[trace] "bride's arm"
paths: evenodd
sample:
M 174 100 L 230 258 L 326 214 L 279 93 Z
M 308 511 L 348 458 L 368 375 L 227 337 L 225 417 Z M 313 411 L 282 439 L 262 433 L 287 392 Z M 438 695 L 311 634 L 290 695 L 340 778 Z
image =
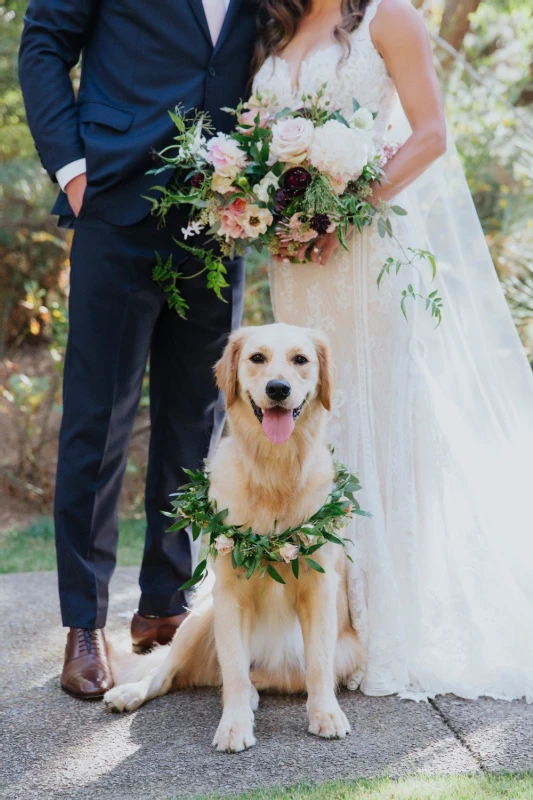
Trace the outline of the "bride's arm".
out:
M 378 11 L 370 27 L 371 36 L 375 46 L 382 57 L 398 92 L 405 113 L 412 129 L 412 134 L 386 166 L 385 172 L 389 182 L 374 186 L 373 199 L 388 201 L 408 186 L 430 166 L 446 149 L 446 127 L 442 100 L 433 62 L 430 40 L 422 19 L 407 0 L 382 0 Z

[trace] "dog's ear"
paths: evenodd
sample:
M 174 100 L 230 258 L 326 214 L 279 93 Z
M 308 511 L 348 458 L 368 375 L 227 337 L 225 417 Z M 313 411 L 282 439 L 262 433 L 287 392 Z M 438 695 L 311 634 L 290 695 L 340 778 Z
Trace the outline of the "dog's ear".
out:
M 224 392 L 226 397 L 226 404 L 228 408 L 234 403 L 237 397 L 238 379 L 238 364 L 244 338 L 243 330 L 239 329 L 230 335 L 229 339 L 222 356 L 215 366 L 215 376 L 218 388 Z
M 329 344 L 326 338 L 321 334 L 315 333 L 313 337 L 318 358 L 319 368 L 319 379 L 318 396 L 323 406 L 327 411 L 331 411 L 333 390 L 333 378 Z

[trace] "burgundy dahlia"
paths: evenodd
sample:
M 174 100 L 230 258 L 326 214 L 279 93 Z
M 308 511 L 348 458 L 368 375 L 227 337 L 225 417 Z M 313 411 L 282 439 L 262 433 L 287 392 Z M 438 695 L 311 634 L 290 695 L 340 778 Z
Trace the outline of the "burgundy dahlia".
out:
M 203 173 L 199 172 L 197 172 L 192 176 L 190 181 L 191 185 L 195 188 L 201 188 L 204 182 L 205 177 Z
M 326 234 L 331 224 L 330 218 L 325 214 L 317 214 L 312 217 L 309 223 L 310 227 L 320 235 Z
M 311 175 L 304 167 L 293 167 L 283 174 L 283 185 L 285 190 L 292 198 L 304 194 L 306 189 L 311 181 Z

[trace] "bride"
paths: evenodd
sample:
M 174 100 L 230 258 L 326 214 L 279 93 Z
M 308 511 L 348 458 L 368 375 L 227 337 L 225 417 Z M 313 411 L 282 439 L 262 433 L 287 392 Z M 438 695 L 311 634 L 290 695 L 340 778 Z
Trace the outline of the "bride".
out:
M 393 220 L 395 239 L 381 238 L 375 226 L 350 235 L 347 251 L 339 247 L 335 233 L 320 238 L 292 264 L 286 252 L 271 266 L 271 291 L 277 320 L 322 329 L 329 335 L 337 368 L 337 385 L 330 435 L 339 459 L 359 470 L 364 489 L 361 503 L 374 517 L 353 522 L 354 562 L 351 575 L 351 614 L 367 651 L 361 689 L 372 696 L 396 693 L 414 700 L 449 692 L 470 699 L 484 694 L 496 698 L 533 700 L 533 535 L 526 480 L 532 452 L 533 379 L 504 300 L 453 145 L 446 148 L 446 125 L 428 37 L 421 19 L 405 0 L 262 0 L 260 32 L 255 59 L 254 91 L 274 98 L 279 107 L 299 108 L 303 94 L 314 94 L 324 83 L 332 106 L 351 114 L 353 98 L 377 114 L 375 132 L 378 147 L 387 139 L 405 142 L 386 166 L 387 182 L 374 186 L 373 200 L 394 201 L 409 213 Z M 407 266 L 396 276 L 385 276 L 378 290 L 375 280 L 385 259 L 411 247 L 427 248 L 439 257 L 437 287 L 444 303 L 442 326 L 435 330 L 422 302 L 407 306 L 407 323 L 400 311 L 399 294 L 410 283 L 421 291 L 427 276 Z

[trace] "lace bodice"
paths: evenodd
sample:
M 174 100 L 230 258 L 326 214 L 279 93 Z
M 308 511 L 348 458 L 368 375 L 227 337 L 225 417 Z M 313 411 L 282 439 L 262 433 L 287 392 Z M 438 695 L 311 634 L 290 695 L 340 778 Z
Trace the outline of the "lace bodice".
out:
M 376 49 L 371 38 L 370 26 L 381 0 L 372 0 L 359 27 L 350 36 L 350 53 L 344 57 L 344 47 L 338 42 L 312 52 L 301 64 L 298 88 L 292 86 L 289 63 L 280 57 L 269 57 L 261 67 L 254 80 L 253 89 L 268 97 L 280 108 L 299 108 L 303 94 L 314 94 L 326 83 L 326 94 L 333 107 L 348 115 L 353 111 L 353 97 L 362 106 L 378 114 L 375 127 L 375 135 L 377 139 L 384 137 L 388 127 L 390 116 L 396 100 L 396 92 L 392 79 L 388 74 L 383 60 Z

